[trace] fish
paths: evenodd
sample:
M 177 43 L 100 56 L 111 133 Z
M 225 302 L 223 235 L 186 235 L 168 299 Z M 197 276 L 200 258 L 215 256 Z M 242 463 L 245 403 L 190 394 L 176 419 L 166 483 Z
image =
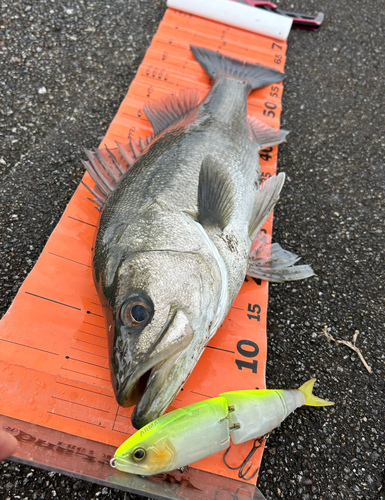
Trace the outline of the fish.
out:
M 189 376 L 207 344 L 223 322 L 247 274 L 277 281 L 305 278 L 313 274 L 311 267 L 293 265 L 299 258 L 277 245 L 272 253 L 262 243 L 250 254 L 251 244 L 278 201 L 285 176 L 282 172 L 261 184 L 258 152 L 266 147 L 283 142 L 288 132 L 271 127 L 247 115 L 247 97 L 251 90 L 282 81 L 285 73 L 268 67 L 241 61 L 201 47 L 191 46 L 192 54 L 213 80 L 213 87 L 203 101 L 198 89 L 185 89 L 144 105 L 144 111 L 154 130 L 153 136 L 120 144 L 113 150 L 86 151 L 88 160 L 83 163 L 95 182 L 95 188 L 86 186 L 94 195 L 93 200 L 102 212 L 94 245 L 93 276 L 104 314 L 108 337 L 111 380 L 117 402 L 124 407 L 136 406 L 132 415 L 132 424 L 139 429 L 165 412 Z
M 316 379 L 312 378 L 296 390 L 246 390 L 227 392 L 216 397 L 192 404 L 165 414 L 137 431 L 117 449 L 111 462 L 111 466 L 125 472 L 142 475 L 153 475 L 181 468 L 230 447 L 231 442 L 237 444 L 265 436 L 280 425 L 283 420 L 297 408 L 303 406 L 329 406 L 335 403 L 314 396 L 312 392 Z

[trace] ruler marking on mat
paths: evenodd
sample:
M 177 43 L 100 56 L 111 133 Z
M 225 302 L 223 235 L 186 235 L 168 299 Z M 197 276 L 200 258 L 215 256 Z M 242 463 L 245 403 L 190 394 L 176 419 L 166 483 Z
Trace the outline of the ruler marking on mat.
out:
M 118 413 L 117 417 L 118 415 L 118 417 L 127 419 L 131 420 L 131 417 L 130 416 L 122 415 Z M 119 411 L 119 408 L 118 409 Z
M 93 312 L 91 311 L 87 311 L 87 315 L 88 314 L 102 318 L 104 318 L 104 316 Z
M 86 267 L 91 268 L 91 266 L 72 259 L 70 259 L 67 257 L 57 254 L 56 254 L 52 252 L 47 252 L 52 255 L 66 260 Z
M 53 398 L 68 403 L 85 407 L 91 409 L 99 411 L 106 413 L 111 413 L 107 410 L 105 410 L 87 405 L 79 403 L 69 400 L 63 399 L 65 398 L 61 398 L 54 396 L 50 396 Z
M 72 349 L 81 352 L 91 355 L 101 357 L 104 359 L 108 359 L 108 356 L 102 355 L 97 354 L 89 351 L 87 351 L 74 347 L 71 346 L 70 349 Z M 73 359 L 75 358 L 71 358 L 69 359 Z
M 208 345 L 206 347 L 208 348 L 222 351 L 232 353 L 233 353 L 234 355 L 235 351 L 225 349 L 212 346 Z
M 73 385 L 62 382 L 56 381 L 56 383 L 70 387 L 75 389 L 79 389 L 85 391 L 96 394 L 100 396 L 103 396 L 114 399 L 114 396 L 108 394 L 104 394 L 97 391 L 92 391 L 92 390 L 77 386 L 73 386 Z
M 82 333 L 93 336 L 97 338 L 106 339 L 106 337 L 105 336 L 101 336 L 91 333 L 80 330 L 79 329 L 79 333 Z
M 63 367 L 60 368 L 63 370 L 64 370 L 79 374 L 83 375 L 84 376 L 95 378 L 108 382 L 110 382 L 110 379 L 105 379 L 101 377 L 94 375 L 87 374 L 83 372 L 81 372 L 67 368 Z
M 75 218 L 71 216 L 68 216 L 68 218 L 76 221 L 91 226 L 95 228 L 98 226 L 96 225 L 91 223 Z
M 96 426 L 100 428 L 105 428 L 105 426 L 99 424 L 95 424 L 90 422 L 64 415 L 56 413 L 57 412 L 47 411 L 47 413 L 52 414 L 52 415 L 61 417 L 76 421 L 84 423 L 90 425 Z
M 33 349 L 47 353 L 58 356 L 60 354 L 58 353 L 57 353 L 49 351 L 35 347 L 30 346 L 22 343 L 20 343 L 13 341 L 4 339 L 0 339 L 0 341 L 1 341 L 17 345 L 32 349 Z
M 213 396 L 208 395 L 194 391 L 189 391 L 192 393 L 196 394 L 209 398 L 213 398 Z
M 106 349 L 108 348 L 104 346 L 100 346 L 100 345 L 85 341 L 80 339 L 76 339 L 77 342 L 80 342 L 95 346 L 105 349 Z M 86 332 L 81 332 L 84 333 L 88 333 Z M 92 335 L 91 333 L 90 335 Z
M 118 414 L 119 410 L 119 406 L 118 406 L 115 414 L 114 421 L 112 428 L 112 430 L 116 431 L 115 430 L 115 427 L 116 421 Z
M 104 367 L 100 365 L 93 363 L 82 360 L 76 358 L 68 357 L 71 361 L 75 361 L 97 367 L 102 369 L 109 370 L 109 368 Z
M 84 324 L 86 324 L 96 327 L 100 328 L 104 330 L 105 330 L 105 326 L 102 326 L 94 324 L 84 321 Z M 104 337 L 99 337 L 102 338 L 106 338 Z M 88 332 L 83 332 L 86 333 Z
M 81 311 L 81 309 L 77 307 L 64 303 L 58 301 L 42 296 L 29 292 L 26 291 L 25 293 L 32 296 L 45 300 L 67 307 L 80 311 Z

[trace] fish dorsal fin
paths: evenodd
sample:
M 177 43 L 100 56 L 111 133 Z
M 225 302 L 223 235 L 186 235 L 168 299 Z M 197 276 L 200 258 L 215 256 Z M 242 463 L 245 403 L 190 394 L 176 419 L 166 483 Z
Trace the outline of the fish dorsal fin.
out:
M 127 143 L 117 143 L 117 148 L 110 149 L 106 146 L 93 151 L 84 149 L 88 161 L 83 161 L 84 166 L 97 186 L 92 188 L 83 182 L 86 188 L 93 194 L 95 198 L 90 200 L 97 204 L 101 208 L 103 208 L 109 195 L 115 190 L 121 179 L 143 153 L 146 148 L 153 140 L 153 135 L 144 139 L 134 140 L 131 137 Z
M 289 131 L 268 126 L 263 122 L 259 120 L 254 117 L 248 116 L 247 119 L 248 124 L 254 135 L 256 140 L 261 148 L 259 149 L 264 149 L 268 147 L 276 145 L 284 142 Z
M 280 192 L 283 186 L 285 178 L 284 172 L 271 177 L 265 181 L 261 189 L 258 191 L 249 227 L 249 237 L 253 240 L 257 233 L 272 211 L 279 198 Z
M 146 104 L 143 109 L 146 115 L 153 127 L 156 136 L 175 122 L 180 120 L 186 113 L 194 108 L 198 105 L 201 95 L 200 91 L 196 89 L 185 89 L 180 91 L 178 95 L 172 94 L 167 95 L 156 101 Z
M 202 164 L 199 178 L 198 197 L 198 203 L 200 216 L 199 221 L 203 226 L 206 223 L 217 225 L 223 230 L 228 224 L 234 211 L 235 201 L 235 194 L 233 182 L 229 172 L 225 170 L 217 160 L 210 155 L 204 158 Z

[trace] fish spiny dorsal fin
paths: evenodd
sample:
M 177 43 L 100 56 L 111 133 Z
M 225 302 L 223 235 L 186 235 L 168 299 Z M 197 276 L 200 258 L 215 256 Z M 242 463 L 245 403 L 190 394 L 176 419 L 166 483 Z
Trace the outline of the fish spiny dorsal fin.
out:
M 200 216 L 199 221 L 202 225 L 209 223 L 219 226 L 223 230 L 228 224 L 234 211 L 235 201 L 235 193 L 232 179 L 229 172 L 225 170 L 217 160 L 209 155 L 203 160 L 199 178 L 198 195 L 198 204 Z
M 125 167 L 122 166 L 117 159 L 114 153 L 105 145 L 106 151 L 107 151 L 110 158 L 121 175 L 124 175 L 127 170 L 128 170 L 129 166 L 126 165 Z
M 101 164 L 94 152 L 84 149 L 84 151 L 89 161 L 87 162 L 83 162 L 83 164 L 90 175 L 100 189 L 104 194 L 108 196 L 112 192 L 114 188 L 114 180 Z
M 93 194 L 95 198 L 90 200 L 97 204 L 101 208 L 103 208 L 109 195 L 114 191 L 122 178 L 125 174 L 133 165 L 153 139 L 153 135 L 144 139 L 135 140 L 130 138 L 129 142 L 121 144 L 116 142 L 118 148 L 110 149 L 106 146 L 93 151 L 84 149 L 88 161 L 81 161 L 97 186 L 92 188 L 83 182 L 86 188 Z
M 112 168 L 103 156 L 103 155 L 99 149 L 95 149 L 93 153 L 96 157 L 102 166 L 105 172 L 109 174 L 113 181 L 113 187 L 115 188 L 118 182 L 121 175 L 119 171 L 116 169 Z
M 103 194 L 97 186 L 96 185 L 93 189 L 84 182 L 82 181 L 80 182 L 92 193 L 95 198 L 87 198 L 91 201 L 96 204 L 100 208 L 101 208 L 105 205 L 107 198 L 107 196 Z
M 259 120 L 254 117 L 248 116 L 247 119 L 248 124 L 255 137 L 256 140 L 261 150 L 266 148 L 272 146 L 279 144 L 286 141 L 286 137 L 289 131 L 274 128 L 267 125 L 263 122 Z
M 129 143 L 120 143 L 116 141 L 117 147 L 128 165 L 128 169 L 132 167 L 136 160 L 132 151 L 131 144 Z
M 151 136 L 147 136 L 146 141 L 147 139 L 147 145 L 149 145 L 153 140 L 155 136 L 152 134 Z
M 166 129 L 172 124 L 178 121 L 187 113 L 198 105 L 201 95 L 200 91 L 196 89 L 185 89 L 180 91 L 178 95 L 171 94 L 167 95 L 156 101 L 146 104 L 143 109 L 146 115 L 153 127 L 156 136 Z
M 132 138 L 129 138 L 129 140 L 133 154 L 134 154 L 135 159 L 139 158 L 142 154 L 143 153 L 143 149 L 140 141 L 138 139 L 138 141 Z
M 249 227 L 249 235 L 252 241 L 263 224 L 268 218 L 279 198 L 280 192 L 283 186 L 285 178 L 284 172 L 279 174 L 271 177 L 265 181 L 261 189 L 258 191 Z

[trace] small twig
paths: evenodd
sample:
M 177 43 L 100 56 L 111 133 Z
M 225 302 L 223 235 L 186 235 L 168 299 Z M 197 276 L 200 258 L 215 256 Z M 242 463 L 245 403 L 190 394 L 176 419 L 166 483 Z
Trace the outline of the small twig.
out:
M 327 326 L 324 326 L 323 331 L 321 332 L 316 332 L 320 335 L 324 335 L 328 341 L 332 341 L 338 344 L 343 344 L 345 345 L 357 353 L 361 361 L 369 373 L 373 373 L 371 368 L 367 363 L 362 354 L 360 349 L 356 346 L 356 341 L 359 334 L 359 330 L 356 330 L 352 338 L 352 342 L 344 340 L 336 340 L 330 333 Z

